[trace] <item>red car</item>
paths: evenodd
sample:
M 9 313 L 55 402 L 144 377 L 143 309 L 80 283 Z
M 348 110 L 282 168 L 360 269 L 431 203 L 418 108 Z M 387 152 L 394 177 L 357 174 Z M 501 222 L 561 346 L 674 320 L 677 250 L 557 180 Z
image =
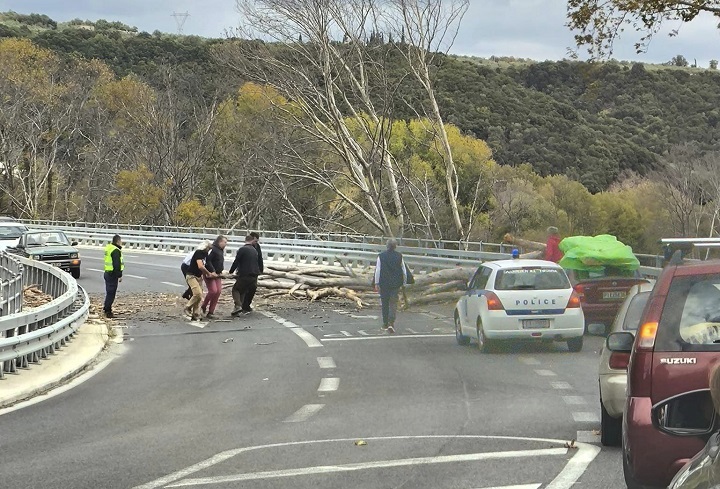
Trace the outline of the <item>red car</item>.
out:
M 663 271 L 658 279 L 645 307 L 636 336 L 628 332 L 612 333 L 607 340 L 607 347 L 617 354 L 629 353 L 627 399 L 623 421 L 622 448 L 624 474 L 628 488 L 666 487 L 680 468 L 703 448 L 712 433 L 717 430 L 717 421 L 709 391 L 709 373 L 712 366 L 720 361 L 720 261 L 686 263 L 677 255 Z
M 585 317 L 586 333 L 589 325 L 603 325 L 605 334 L 608 332 L 630 289 L 635 285 L 650 282 L 638 276 L 633 272 L 627 272 L 620 270 L 606 270 L 605 274 L 595 274 L 591 275 L 587 272 L 573 270 L 567 271 L 575 290 L 581 298 L 581 304 Z

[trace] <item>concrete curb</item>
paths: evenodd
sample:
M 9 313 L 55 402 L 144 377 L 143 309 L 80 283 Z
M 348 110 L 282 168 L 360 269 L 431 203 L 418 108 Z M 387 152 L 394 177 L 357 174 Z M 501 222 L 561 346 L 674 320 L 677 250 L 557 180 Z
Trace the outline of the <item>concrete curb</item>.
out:
M 84 323 L 78 330 L 74 339 L 55 355 L 64 354 L 61 361 L 55 361 L 56 357 L 51 357 L 38 365 L 33 365 L 27 369 L 21 370 L 19 374 L 7 374 L 5 380 L 0 381 L 0 409 L 6 408 L 35 397 L 43 395 L 56 388 L 65 384 L 89 370 L 96 364 L 99 357 L 113 339 L 109 334 L 109 329 L 106 324 L 98 322 Z M 62 372 L 55 371 L 64 367 L 68 369 Z

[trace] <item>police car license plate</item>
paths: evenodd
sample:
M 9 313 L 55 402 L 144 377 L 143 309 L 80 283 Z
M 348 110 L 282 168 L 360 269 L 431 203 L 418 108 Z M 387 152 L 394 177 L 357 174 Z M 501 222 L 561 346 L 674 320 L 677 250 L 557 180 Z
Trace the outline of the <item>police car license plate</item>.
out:
M 530 319 L 528 320 L 522 320 L 522 325 L 523 329 L 546 329 L 550 327 L 550 319 Z

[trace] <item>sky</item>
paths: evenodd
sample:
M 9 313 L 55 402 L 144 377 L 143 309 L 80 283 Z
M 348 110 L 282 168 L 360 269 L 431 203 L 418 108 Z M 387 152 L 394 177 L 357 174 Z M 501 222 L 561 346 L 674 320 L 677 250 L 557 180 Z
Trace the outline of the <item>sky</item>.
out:
M 556 60 L 568 57 L 568 49 L 573 47 L 573 35 L 566 27 L 566 2 L 562 0 L 470 0 L 470 8 L 463 20 L 457 39 L 451 50 L 455 54 L 484 57 L 497 56 L 510 56 L 540 60 Z M 233 0 L 0 0 L 0 11 L 13 10 L 20 13 L 43 13 L 60 22 L 78 18 L 94 20 L 103 19 L 123 22 L 148 32 L 156 31 L 177 32 L 177 27 L 173 12 L 189 12 L 184 29 L 185 33 L 209 37 L 221 37 L 240 22 Z M 654 38 L 646 53 L 636 54 L 634 46 L 640 35 L 630 31 L 616 44 L 613 57 L 622 60 L 634 60 L 652 63 L 666 62 L 679 53 L 683 55 L 692 63 L 696 59 L 699 66 L 707 66 L 709 59 L 720 59 L 720 32 L 717 19 L 706 16 L 684 25 L 671 25 L 668 29 L 680 28 L 679 36 L 670 38 L 664 33 Z

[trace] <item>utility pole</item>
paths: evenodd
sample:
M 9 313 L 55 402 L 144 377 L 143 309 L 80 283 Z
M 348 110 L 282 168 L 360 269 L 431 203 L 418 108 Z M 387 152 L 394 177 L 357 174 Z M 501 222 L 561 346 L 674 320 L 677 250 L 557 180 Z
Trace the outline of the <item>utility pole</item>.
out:
M 177 25 L 178 35 L 184 35 L 184 26 L 187 20 L 190 15 L 188 12 L 174 12 L 171 16 L 175 18 Z

